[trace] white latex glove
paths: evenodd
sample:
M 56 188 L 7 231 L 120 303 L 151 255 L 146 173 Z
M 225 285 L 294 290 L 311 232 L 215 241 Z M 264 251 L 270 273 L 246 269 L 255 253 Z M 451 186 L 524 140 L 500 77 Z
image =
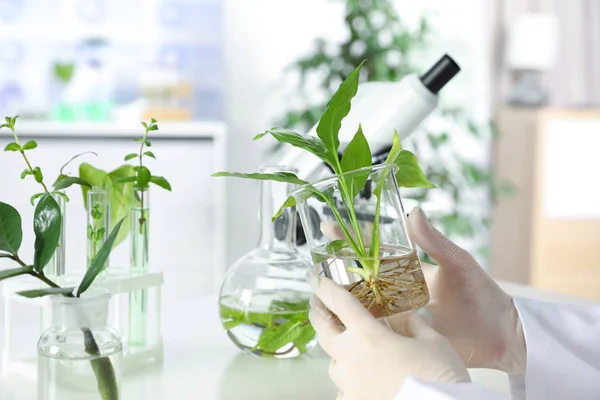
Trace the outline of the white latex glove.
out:
M 431 298 L 428 308 L 432 315 L 432 327 L 450 341 L 468 367 L 478 367 L 498 369 L 511 374 L 524 374 L 526 363 L 526 346 L 520 319 L 511 297 L 504 292 L 482 268 L 470 254 L 457 246 L 429 224 L 425 215 L 421 209 L 415 207 L 409 215 L 408 226 L 411 239 L 424 251 L 439 264 L 431 277 L 426 276 Z M 389 325 L 394 329 L 396 324 L 402 325 L 402 317 L 393 316 L 388 318 Z
M 340 391 L 337 399 L 350 400 L 391 400 L 398 394 L 405 380 L 412 375 L 429 381 L 450 382 L 466 382 L 470 381 L 467 371 L 459 356 L 448 341 L 430 327 L 416 314 L 403 313 L 403 324 L 396 320 L 398 328 L 401 324 L 404 335 L 394 332 L 387 326 L 374 318 L 347 290 L 328 279 L 309 272 L 308 279 L 317 297 L 311 298 L 310 320 L 318 335 L 320 345 L 332 358 L 329 370 L 329 375 Z M 339 318 L 335 319 L 325 306 Z

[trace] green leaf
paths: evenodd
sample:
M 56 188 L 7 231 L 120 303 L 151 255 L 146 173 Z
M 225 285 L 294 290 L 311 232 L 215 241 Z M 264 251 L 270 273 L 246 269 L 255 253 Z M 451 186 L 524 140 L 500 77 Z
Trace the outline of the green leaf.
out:
M 133 180 L 133 168 L 130 164 L 126 164 L 108 173 L 102 170 L 96 168 L 86 163 L 80 164 L 79 173 L 80 177 L 88 182 L 93 186 L 102 187 L 108 191 L 111 205 L 110 210 L 110 219 L 111 229 L 113 229 L 118 221 L 125 217 L 129 216 L 133 201 Z M 115 247 L 124 241 L 129 233 L 130 218 L 126 218 L 115 242 Z M 82 187 L 84 203 L 87 208 L 87 187 Z M 121 182 L 120 179 L 132 176 L 132 180 L 127 182 Z
M 35 179 L 38 183 L 41 183 L 43 180 L 43 174 L 40 168 L 39 167 L 35 167 L 33 171 L 33 175 Z
M 143 153 L 145 155 L 154 159 L 156 159 L 156 158 L 153 152 L 149 151 L 147 151 Z
M 298 185 L 304 185 L 309 183 L 297 177 L 294 173 L 286 172 L 280 172 L 265 174 L 267 173 L 238 173 L 222 172 L 218 172 L 211 175 L 213 177 L 234 177 L 246 179 L 275 181 L 279 182 L 290 183 Z
M 157 127 L 159 126 L 154 124 L 149 127 L 149 131 L 158 131 L 159 128 Z
M 151 176 L 150 181 L 152 183 L 160 187 L 169 191 L 173 190 L 172 189 L 170 184 L 166 179 L 166 178 L 158 176 Z
M 295 197 L 291 196 L 289 196 L 276 213 L 272 216 L 272 220 L 273 222 L 283 214 L 283 212 L 286 208 L 293 207 L 296 205 L 296 201 Z
M 124 158 L 125 161 L 131 160 L 132 159 L 138 157 L 138 154 L 136 153 L 131 153 L 127 155 Z
M 401 151 L 403 150 L 399 136 L 396 130 L 394 130 L 393 142 L 392 147 L 386 159 L 386 163 L 394 163 Z
M 144 140 L 143 137 L 137 137 L 139 138 L 134 138 L 134 141 L 138 142 L 142 142 Z
M 264 133 L 257 134 L 253 139 L 254 140 L 258 140 L 262 138 L 266 135 L 268 134 L 268 132 L 264 132 Z M 274 128 L 272 129 L 276 129 L 278 128 Z
M 41 198 L 36 207 L 34 213 L 34 230 L 35 234 L 34 253 L 34 267 L 37 272 L 42 272 L 44 268 L 50 260 L 54 253 L 58 245 L 62 227 L 62 217 L 60 208 L 55 199 L 49 194 L 44 194 Z
M 149 140 L 145 140 L 144 143 L 147 147 L 151 147 L 152 144 L 151 143 Z
M 274 325 L 264 330 L 258 340 L 257 347 L 261 350 L 267 352 L 274 353 L 285 345 L 294 341 L 300 336 L 303 326 L 306 322 L 291 320 L 279 325 Z
M 246 315 L 245 311 L 225 306 L 221 303 L 219 306 L 220 317 L 225 330 L 229 330 L 237 326 L 246 322 Z
M 21 216 L 15 208 L 8 204 L 0 202 L 0 250 L 6 251 L 12 254 L 16 254 L 21 246 L 22 240 L 22 223 Z
M 32 140 L 29 141 L 23 145 L 22 149 L 25 150 L 31 150 L 37 148 L 38 145 L 36 141 Z
M 309 300 L 292 301 L 282 300 L 273 300 L 269 306 L 269 311 L 278 313 L 288 311 L 291 313 L 285 318 L 295 318 L 294 315 L 298 316 L 297 318 L 304 319 L 302 320 L 306 321 L 308 317 L 308 312 L 310 308 Z
M 40 192 L 42 193 L 33 194 L 35 195 L 31 196 L 30 201 L 31 205 L 33 206 L 36 204 L 34 203 L 36 199 L 44 195 L 46 193 L 44 192 Z
M 53 184 L 54 189 L 59 190 L 65 189 L 75 184 L 86 187 L 91 188 L 92 186 L 88 182 L 81 178 L 77 177 L 73 177 L 61 175 L 57 181 Z
M 146 188 L 151 178 L 151 174 L 148 168 L 144 166 L 142 166 L 142 167 L 138 169 L 136 176 L 136 187 L 141 188 Z
M 31 170 L 27 169 L 23 170 L 20 176 L 22 180 L 23 179 L 28 175 L 33 174 L 33 172 Z
M 33 269 L 29 267 L 19 267 L 19 268 L 0 270 L 0 281 L 14 277 L 27 274 Z
M 350 245 L 347 241 L 343 240 L 335 240 L 330 242 L 326 245 L 325 249 L 328 254 L 334 255 L 336 254 L 343 249 L 346 248 L 350 247 Z
M 307 351 L 306 346 L 312 341 L 316 338 L 316 333 L 310 322 L 302 327 L 293 343 L 298 349 L 301 354 Z
M 142 121 L 141 123 L 146 130 L 148 129 L 148 127 L 147 123 Z M 137 142 L 137 139 L 136 140 Z
M 136 180 L 136 176 L 130 176 L 126 177 L 120 178 L 115 182 L 120 183 L 126 183 L 135 182 Z
M 306 135 L 302 135 L 292 131 L 278 128 L 274 128 L 264 132 L 270 134 L 280 143 L 286 143 L 309 152 L 322 160 L 332 166 L 337 166 L 338 160 L 337 151 L 335 154 L 328 152 L 322 140 L 317 137 Z
M 11 151 L 16 152 L 14 151 L 19 151 L 21 150 L 21 146 L 20 146 L 16 143 L 12 142 L 14 143 L 8 143 L 4 149 L 5 153 L 7 151 Z
M 367 141 L 363 133 L 361 125 L 359 125 L 358 131 L 348 145 L 341 160 L 341 164 L 342 172 L 354 171 L 363 168 L 368 167 L 372 165 L 372 158 L 370 149 Z M 345 176 L 342 178 L 345 182 L 350 199 L 346 199 L 351 201 L 364 187 L 369 177 L 369 174 L 361 174 L 357 176 L 349 178 Z
M 37 298 L 46 296 L 51 295 L 68 295 L 72 293 L 75 287 L 59 287 L 57 288 L 50 288 L 36 289 L 17 292 L 16 294 L 20 295 L 27 298 Z
M 153 118 L 151 118 L 151 124 L 156 124 L 157 120 Z
M 415 155 L 409 151 L 403 149 L 398 155 L 394 163 L 398 166 L 398 170 L 396 174 L 396 178 L 398 186 L 412 188 L 436 188 L 426 177 L 419 164 Z
M 50 193 L 54 195 L 55 194 L 61 197 L 64 201 L 68 203 L 70 200 L 68 196 L 64 192 L 60 191 L 54 191 Z
M 102 246 L 95 257 L 91 262 L 81 282 L 77 291 L 77 297 L 80 297 L 91 285 L 97 276 L 103 269 L 115 242 L 119 231 L 125 219 L 124 217 L 117 224 L 108 237 L 106 241 Z
M 334 94 L 320 120 L 316 130 L 319 138 L 321 139 L 329 153 L 337 156 L 339 145 L 339 132 L 342 121 L 348 114 L 350 110 L 352 98 L 356 95 L 358 88 L 358 81 L 361 67 L 364 63 L 364 60 L 357 68 L 352 71 Z M 337 165 L 333 168 L 338 173 L 337 169 Z

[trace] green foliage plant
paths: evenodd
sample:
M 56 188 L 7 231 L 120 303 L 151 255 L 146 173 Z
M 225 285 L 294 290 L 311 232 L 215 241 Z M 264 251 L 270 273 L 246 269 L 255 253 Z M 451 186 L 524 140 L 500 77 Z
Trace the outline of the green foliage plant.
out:
M 0 258 L 9 259 L 20 265 L 16 268 L 0 270 L 0 281 L 20 276 L 29 275 L 45 283 L 49 287 L 16 292 L 20 295 L 29 298 L 36 298 L 51 295 L 60 295 L 71 298 L 80 298 L 82 294 L 88 290 L 100 272 L 110 253 L 123 220 L 118 222 L 77 287 L 61 287 L 44 274 L 44 269 L 54 253 L 59 242 L 62 226 L 62 217 L 60 208 L 53 195 L 62 192 L 50 191 L 44 181 L 41 168 L 32 165 L 26 153 L 37 147 L 37 143 L 30 141 L 21 145 L 15 129 L 17 117 L 6 117 L 6 121 L 0 128 L 9 128 L 13 133 L 16 142 L 6 145 L 5 152 L 20 152 L 27 166 L 21 177 L 32 175 L 44 191 L 36 196 L 38 200 L 34 210 L 33 227 L 35 235 L 33 264 L 29 264 L 23 261 L 18 254 L 22 244 L 22 218 L 14 207 L 0 201 Z M 90 361 L 98 382 L 98 388 L 103 400 L 118 400 L 118 390 L 113 366 L 108 358 L 98 358 Z M 99 356 L 97 344 L 88 327 L 82 327 L 87 353 Z M 77 180 L 73 180 L 71 184 L 83 184 Z M 62 183 L 59 188 L 68 187 L 67 183 Z M 67 177 L 56 181 L 65 182 Z
M 378 300 L 382 302 L 381 285 L 379 278 L 379 243 L 380 235 L 378 221 L 380 206 L 380 198 L 386 176 L 395 171 L 398 184 L 405 187 L 413 187 L 430 188 L 435 187 L 425 176 L 414 154 L 402 148 L 398 135 L 395 131 L 392 137 L 393 145 L 373 193 L 377 198 L 373 228 L 371 235 L 371 247 L 367 246 L 354 206 L 354 199 L 364 187 L 371 173 L 372 159 L 370 147 L 359 124 L 356 133 L 344 152 L 344 156 L 340 159 L 338 151 L 340 143 L 338 136 L 342 121 L 349 114 L 352 98 L 357 94 L 360 71 L 363 64 L 362 62 L 341 84 L 330 100 L 316 128 L 317 136 L 307 136 L 285 129 L 273 128 L 256 136 L 255 141 L 269 134 L 279 142 L 297 147 L 313 154 L 329 165 L 336 174 L 343 208 L 339 208 L 330 190 L 321 191 L 292 173 L 252 174 L 221 172 L 212 175 L 216 177 L 234 177 L 251 179 L 270 180 L 301 185 L 305 192 L 330 207 L 345 236 L 345 242 L 353 251 L 363 268 L 354 268 L 348 270 L 359 274 Z M 290 196 L 273 218 L 279 217 L 284 208 L 296 205 L 296 197 Z M 343 214 L 347 214 L 349 223 L 343 218 Z
M 154 176 L 144 162 L 144 157 L 156 158 L 155 153 L 146 149 L 153 145 L 148 137 L 150 132 L 159 130 L 156 119 L 151 119 L 150 123 L 142 122 L 145 132 L 142 137 L 133 139 L 140 144 L 138 152 L 128 154 L 123 158 L 126 162 L 137 158 L 137 165 L 124 164 L 112 171 L 108 172 L 86 163 L 81 164 L 79 170 L 79 176 L 94 186 L 103 187 L 108 190 L 111 206 L 111 229 L 114 229 L 114 223 L 128 216 L 133 205 L 134 197 L 134 190 L 140 191 L 147 190 L 150 183 L 169 191 L 173 190 L 170 184 L 163 176 Z M 126 218 L 123 228 L 116 241 L 116 245 L 120 244 L 128 236 L 130 221 Z M 84 201 L 87 208 L 87 194 L 88 188 L 82 187 Z M 138 222 L 141 230 L 145 221 L 143 214 Z M 145 204 L 141 203 L 142 210 Z M 143 198 L 136 200 L 142 202 Z

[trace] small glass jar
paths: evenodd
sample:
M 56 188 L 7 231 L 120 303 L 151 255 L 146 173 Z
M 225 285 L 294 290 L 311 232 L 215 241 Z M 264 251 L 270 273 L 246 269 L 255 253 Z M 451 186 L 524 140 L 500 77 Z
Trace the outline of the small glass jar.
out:
M 83 294 L 81 298 L 58 296 L 50 297 L 50 313 L 51 327 L 42 334 L 38 343 L 38 400 L 76 399 L 81 400 L 116 400 L 120 399 L 122 343 L 119 334 L 107 325 L 108 306 L 110 295 L 106 290 L 95 289 Z
M 309 305 L 311 290 L 305 279 L 306 272 L 312 268 L 310 260 L 299 252 L 295 246 L 296 224 L 296 212 L 294 207 L 286 209 L 280 217 L 273 221 L 272 217 L 284 202 L 292 188 L 290 184 L 268 181 L 261 181 L 261 201 L 260 216 L 261 228 L 258 246 L 235 262 L 226 274 L 220 290 L 219 307 L 222 324 L 231 340 L 241 349 L 256 356 L 264 357 L 287 358 L 297 357 L 316 345 L 316 334 L 308 319 Z M 262 167 L 260 173 L 293 172 L 297 171 L 286 167 Z
M 395 176 L 398 167 L 393 164 L 383 164 L 338 175 L 300 187 L 292 193 L 296 201 L 308 243 L 317 272 L 344 286 L 376 317 L 383 317 L 425 306 L 429 300 L 428 289 L 417 253 L 408 235 L 403 206 Z M 348 202 L 348 187 L 359 192 Z M 311 223 L 315 209 L 319 216 L 320 224 Z M 315 198 L 315 190 L 328 196 Z

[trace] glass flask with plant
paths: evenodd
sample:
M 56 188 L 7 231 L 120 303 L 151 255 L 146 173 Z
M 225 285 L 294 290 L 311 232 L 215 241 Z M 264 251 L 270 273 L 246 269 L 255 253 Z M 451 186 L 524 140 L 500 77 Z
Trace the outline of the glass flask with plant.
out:
M 133 188 L 130 217 L 131 223 L 130 229 L 131 243 L 130 264 L 132 273 L 137 274 L 147 273 L 149 269 L 149 257 L 150 183 L 169 191 L 171 191 L 171 186 L 165 177 L 152 175 L 151 171 L 144 163 L 146 157 L 157 159 L 153 152 L 148 150 L 153 145 L 148 137 L 149 133 L 159 129 L 155 119 L 151 119 L 150 123 L 142 122 L 145 131 L 142 137 L 133 139 L 140 144 L 138 152 L 128 154 L 124 157 L 125 161 L 136 159 L 137 165 L 132 167 L 133 175 L 119 179 L 118 183 L 133 183 Z M 146 342 L 147 318 L 147 290 L 141 290 L 130 294 L 129 307 L 130 322 L 129 331 L 129 344 L 135 346 L 145 346 Z
M 398 135 L 394 132 L 391 138 L 393 144 L 385 164 L 373 167 L 370 148 L 360 125 L 340 159 L 338 150 L 340 145 L 338 136 L 342 121 L 350 111 L 351 101 L 357 92 L 361 65 L 349 74 L 332 97 L 317 126 L 317 136 L 306 136 L 289 130 L 274 128 L 257 135 L 256 140 L 270 134 L 279 142 L 300 148 L 316 156 L 329 165 L 335 173 L 335 177 L 312 183 L 306 182 L 290 172 L 249 174 L 221 172 L 212 175 L 288 182 L 299 186 L 285 201 L 273 218 L 279 217 L 285 208 L 298 206 L 308 242 L 317 271 L 346 286 L 375 316 L 389 315 L 426 305 L 430 298 L 416 251 L 408 237 L 405 221 L 405 215 L 398 187 L 415 187 L 430 188 L 435 187 L 425 176 L 414 154 L 402 148 Z M 318 226 L 314 225 L 311 208 L 318 209 Z
M 260 236 L 257 248 L 249 252 L 235 262 L 228 271 L 222 282 L 219 297 L 219 307 L 222 324 L 230 339 L 241 349 L 251 354 L 262 357 L 289 358 L 300 356 L 316 345 L 316 333 L 309 321 L 308 315 L 311 291 L 305 280 L 306 271 L 312 268 L 312 262 L 297 250 L 295 243 L 297 213 L 293 207 L 286 209 L 276 218 L 272 218 L 293 187 L 289 182 L 290 175 L 297 171 L 285 166 L 261 167 L 257 180 L 264 176 L 283 177 L 281 182 L 266 180 L 261 181 Z

